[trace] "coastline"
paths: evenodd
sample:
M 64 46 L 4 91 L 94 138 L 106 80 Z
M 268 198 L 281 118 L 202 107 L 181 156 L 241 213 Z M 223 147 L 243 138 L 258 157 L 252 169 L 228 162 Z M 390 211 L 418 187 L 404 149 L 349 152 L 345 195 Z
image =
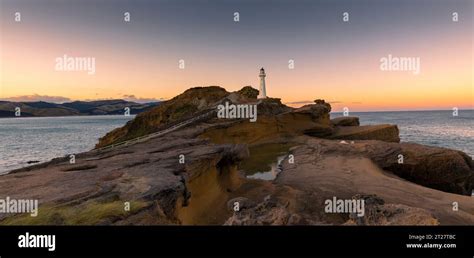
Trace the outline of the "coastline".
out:
M 275 225 L 447 225 L 474 224 L 474 205 L 470 196 L 474 185 L 473 159 L 460 151 L 411 143 L 400 142 L 398 127 L 391 124 L 361 125 L 357 117 L 330 118 L 330 105 L 321 100 L 297 109 L 285 107 L 278 99 L 269 98 L 260 102 L 258 121 L 254 123 L 244 119 L 222 119 L 212 116 L 146 140 L 99 151 L 87 151 L 76 155 L 74 165 L 65 157 L 13 171 L 0 177 L 0 194 L 37 196 L 43 201 L 38 218 L 10 217 L 0 218 L 0 224 L 123 224 L 252 225 L 266 224 Z M 218 88 L 196 88 L 179 95 L 174 101 L 143 114 L 120 128 L 113 130 L 99 140 L 105 146 L 136 134 L 136 123 L 144 126 L 165 114 L 174 114 L 187 99 L 199 94 L 219 93 L 197 112 L 204 112 L 224 99 L 236 103 L 251 103 L 253 98 L 238 92 L 228 93 Z M 245 178 L 246 169 L 239 165 L 249 159 L 249 148 L 258 153 L 269 144 L 291 146 L 280 163 L 279 171 L 273 180 Z M 324 214 L 324 200 L 334 198 L 361 198 L 372 204 L 366 207 L 367 217 L 356 219 L 349 214 Z M 75 220 L 68 215 L 75 211 L 86 210 L 95 215 L 97 203 L 107 203 L 111 208 L 129 200 L 137 205 L 133 213 L 115 213 L 111 210 L 104 215 L 92 216 L 82 221 Z M 246 208 L 237 214 L 226 208 L 235 200 L 239 200 Z M 459 202 L 461 208 L 458 213 L 452 210 L 451 201 Z M 189 116 L 180 116 L 166 124 L 186 121 Z M 184 163 L 178 163 L 181 154 L 185 155 Z M 399 154 L 404 154 L 401 164 Z M 142 136 L 148 133 L 142 128 Z

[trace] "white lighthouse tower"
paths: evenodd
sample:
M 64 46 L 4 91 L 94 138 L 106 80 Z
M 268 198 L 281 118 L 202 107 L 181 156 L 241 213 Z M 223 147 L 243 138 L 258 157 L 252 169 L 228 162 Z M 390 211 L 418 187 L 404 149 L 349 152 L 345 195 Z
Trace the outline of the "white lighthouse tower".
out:
M 265 78 L 266 76 L 264 68 L 262 67 L 260 70 L 260 75 L 259 73 L 260 81 L 260 87 L 259 92 L 258 99 L 262 99 L 267 98 L 266 93 Z

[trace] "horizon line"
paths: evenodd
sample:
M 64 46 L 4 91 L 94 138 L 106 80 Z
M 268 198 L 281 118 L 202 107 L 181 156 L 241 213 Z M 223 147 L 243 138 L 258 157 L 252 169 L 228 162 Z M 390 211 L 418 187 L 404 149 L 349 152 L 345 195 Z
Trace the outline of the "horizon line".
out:
M 351 111 L 348 113 L 366 113 L 385 112 L 429 112 L 444 111 L 448 111 L 452 112 L 454 110 L 450 109 L 415 109 L 413 110 L 384 110 L 360 111 Z M 474 108 L 466 108 L 468 109 L 462 108 L 464 109 L 458 109 L 458 111 L 474 111 Z M 344 111 L 332 111 L 329 113 L 344 113 Z
M 128 100 L 124 98 L 96 99 L 76 100 L 72 100 L 62 102 L 58 102 L 41 100 L 36 100 L 14 101 L 0 98 L 0 101 L 6 102 L 17 103 L 30 103 L 41 102 L 57 104 L 59 105 L 67 103 L 78 102 L 83 102 L 106 101 L 121 100 L 123 101 L 134 102 L 138 104 L 159 103 L 169 101 L 171 99 L 164 99 L 152 101 L 142 102 L 134 100 Z M 371 110 L 353 111 L 348 112 L 350 113 L 363 113 L 386 112 L 419 112 L 442 111 L 455 111 L 452 109 L 438 109 L 419 109 L 397 110 Z M 469 108 L 461 108 L 457 111 L 474 111 L 474 107 Z M 292 108 L 299 108 L 305 105 L 297 106 L 287 105 L 292 102 L 288 102 L 286 103 L 282 103 Z M 330 111 L 330 113 L 342 113 L 345 111 Z

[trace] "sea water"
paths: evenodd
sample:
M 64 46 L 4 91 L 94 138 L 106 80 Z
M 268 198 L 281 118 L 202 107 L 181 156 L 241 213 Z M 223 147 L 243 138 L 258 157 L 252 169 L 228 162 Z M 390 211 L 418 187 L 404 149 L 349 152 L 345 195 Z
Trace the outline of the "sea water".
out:
M 114 129 L 122 126 L 135 116 L 78 116 L 74 117 L 17 118 L 0 118 L 0 174 L 29 165 L 33 162 L 41 162 L 48 161 L 54 158 L 91 150 L 102 136 Z M 417 111 L 395 112 L 370 112 L 350 113 L 349 116 L 359 116 L 361 125 L 376 124 L 397 124 L 400 131 L 401 142 L 411 142 L 460 150 L 474 158 L 474 110 L 460 110 L 458 116 L 453 116 L 451 111 Z M 342 113 L 331 113 L 331 118 L 342 116 Z
M 354 112 L 348 115 L 359 117 L 360 125 L 384 124 L 397 124 L 400 132 L 400 138 L 402 142 L 412 142 L 431 146 L 444 147 L 452 149 L 460 150 L 474 158 L 474 110 L 458 110 L 458 116 L 453 116 L 453 111 L 410 111 L 388 112 Z M 342 116 L 342 113 L 332 113 L 331 118 Z
M 6 118 L 0 119 L 0 174 L 4 174 L 8 171 L 30 165 L 34 163 L 48 161 L 55 157 L 59 157 L 86 151 L 93 149 L 99 138 L 103 136 L 108 132 L 116 128 L 123 126 L 127 121 L 132 120 L 134 116 L 113 115 L 115 116 L 80 116 L 58 117 Z

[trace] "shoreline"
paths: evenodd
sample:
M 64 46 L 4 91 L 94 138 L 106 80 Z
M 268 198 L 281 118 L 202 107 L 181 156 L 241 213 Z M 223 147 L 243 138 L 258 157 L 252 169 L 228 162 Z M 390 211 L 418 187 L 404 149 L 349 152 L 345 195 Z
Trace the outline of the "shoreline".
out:
M 18 169 L 0 177 L 0 195 L 35 197 L 42 200 L 38 218 L 0 215 L 0 224 L 55 225 L 135 225 L 377 225 L 453 225 L 474 224 L 474 206 L 471 195 L 474 188 L 474 161 L 463 151 L 400 141 L 399 127 L 387 121 L 373 125 L 361 125 L 358 116 L 330 117 L 331 106 L 319 98 L 313 104 L 294 109 L 282 104 L 278 98 L 267 98 L 258 102 L 259 113 L 257 123 L 245 119 L 221 119 L 211 114 L 195 120 L 223 101 L 235 103 L 249 103 L 255 100 L 252 88 L 242 92 L 228 92 L 218 86 L 188 90 L 164 105 L 158 107 L 105 134 L 96 145 L 99 151 L 89 150 L 75 154 L 75 162 L 71 163 L 68 156 L 55 158 L 50 161 Z M 325 213 L 325 199 L 359 199 L 367 202 L 364 218 L 353 217 L 351 213 Z M 244 175 L 267 168 L 273 152 L 278 154 L 282 145 L 288 146 L 287 154 L 279 164 L 279 171 L 274 180 L 251 179 Z M 123 202 L 135 203 L 136 210 L 132 213 L 122 212 Z M 452 201 L 459 202 L 459 211 L 453 212 Z M 237 212 L 231 208 L 236 201 L 242 209 Z M 79 221 L 73 215 L 87 210 Z M 201 98 L 199 102 L 192 102 L 197 96 Z M 406 120 L 410 123 L 416 123 L 416 119 Z
M 439 110 L 395 110 L 379 111 L 381 110 L 373 111 L 352 111 L 349 113 L 394 113 L 413 112 L 453 112 L 453 110 L 447 109 L 443 109 Z M 330 114 L 341 114 L 344 112 L 342 111 L 331 111 Z M 470 109 L 459 109 L 458 112 L 465 111 L 474 111 L 474 108 Z
M 108 114 L 106 115 L 79 115 L 61 116 L 29 116 L 11 117 L 0 117 L 0 119 L 19 119 L 26 118 L 24 119 L 39 118 L 60 118 L 79 117 L 134 117 L 139 114 L 122 115 L 124 114 Z
M 387 110 L 365 111 L 351 111 L 350 114 L 357 113 L 355 114 L 362 113 L 397 113 L 418 112 L 453 112 L 453 110 L 446 109 L 442 109 L 440 110 Z M 23 116 L 17 117 L 13 116 L 9 117 L 0 116 L 0 119 L 9 118 L 16 118 L 14 119 L 21 118 L 57 118 L 78 117 L 90 117 L 111 116 L 126 116 L 122 114 L 106 114 L 104 115 L 79 115 L 57 116 Z M 342 114 L 345 112 L 341 111 L 331 111 L 330 114 Z M 474 107 L 473 109 L 459 109 L 458 112 L 465 111 L 474 111 Z M 135 114 L 131 114 L 128 116 L 135 116 L 139 114 L 139 113 Z M 296 107 L 299 108 L 301 107 Z
M 46 118 L 51 119 L 84 118 L 101 118 L 126 117 L 130 118 L 129 122 L 136 117 L 136 114 L 132 114 L 128 116 L 121 115 L 117 114 L 118 115 L 87 115 L 65 116 L 39 117 L 0 117 L 0 118 L 29 119 L 42 119 Z M 450 112 L 450 110 L 425 110 L 423 111 L 380 111 L 358 112 L 351 112 L 351 114 L 357 114 L 380 113 L 398 113 L 421 112 Z M 55 156 L 50 159 L 42 161 L 32 164 L 18 167 L 4 172 L 0 172 L 0 176 L 8 174 L 12 171 L 25 168 L 31 167 L 39 164 L 46 163 L 56 158 L 61 158 L 61 156 Z M 407 143 L 411 143 L 424 144 L 422 145 L 449 149 L 453 149 L 449 144 L 428 144 L 421 141 L 406 141 L 401 138 L 399 142 Z M 474 159 L 474 153 L 466 152 L 470 157 Z M 344 112 L 330 112 L 330 114 L 341 114 Z M 91 150 L 85 150 L 79 153 L 85 153 Z M 474 109 L 470 110 L 458 110 L 461 111 L 474 111 Z M 458 151 L 464 151 L 459 149 L 454 149 Z M 344 116 L 334 116 L 335 118 Z M 404 130 L 403 128 L 399 128 L 400 130 Z M 402 137 L 403 133 L 399 136 Z M 94 147 L 93 145 L 91 151 Z

